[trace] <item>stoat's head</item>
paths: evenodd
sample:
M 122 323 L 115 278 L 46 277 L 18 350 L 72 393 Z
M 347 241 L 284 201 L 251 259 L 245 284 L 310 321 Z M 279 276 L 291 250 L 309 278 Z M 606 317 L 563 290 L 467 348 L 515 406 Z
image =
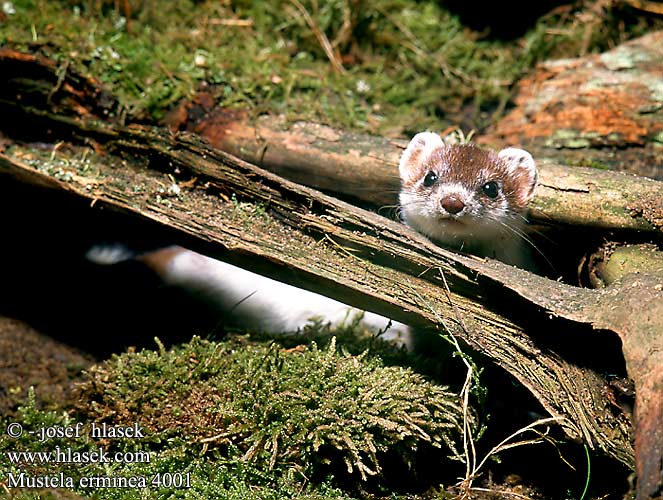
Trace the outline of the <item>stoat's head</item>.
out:
M 440 242 L 457 246 L 491 238 L 517 226 L 528 204 L 533 197 L 537 184 L 537 170 L 532 156 L 522 149 L 512 148 L 503 149 L 497 153 L 481 149 L 473 145 L 447 145 L 436 133 L 424 132 L 416 135 L 411 141 L 401 157 L 399 168 L 401 181 L 400 206 L 404 221 L 418 231 Z

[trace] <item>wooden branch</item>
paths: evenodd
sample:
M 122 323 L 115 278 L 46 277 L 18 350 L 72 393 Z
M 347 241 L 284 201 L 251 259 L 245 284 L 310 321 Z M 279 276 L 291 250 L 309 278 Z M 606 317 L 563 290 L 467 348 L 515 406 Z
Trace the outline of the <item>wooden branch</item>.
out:
M 291 180 L 332 193 L 348 196 L 375 207 L 395 206 L 400 183 L 398 176 L 398 160 L 407 142 L 339 131 L 320 124 L 298 123 L 288 126 L 280 119 L 265 116 L 252 121 L 245 113 L 216 109 L 206 118 L 188 128 L 207 138 L 213 146 L 249 161 Z M 662 184 L 653 180 L 617 172 L 581 167 L 571 168 L 548 161 L 538 161 L 540 173 L 540 186 L 531 205 L 530 219 L 536 223 L 588 226 L 605 230 L 634 231 L 663 235 L 663 201 L 660 195 Z

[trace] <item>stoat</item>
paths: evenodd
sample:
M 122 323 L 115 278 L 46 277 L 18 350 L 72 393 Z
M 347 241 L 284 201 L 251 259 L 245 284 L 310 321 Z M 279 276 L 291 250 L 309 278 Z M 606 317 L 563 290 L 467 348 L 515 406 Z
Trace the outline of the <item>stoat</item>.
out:
M 423 131 L 413 138 L 401 157 L 399 166 L 401 182 L 400 209 L 403 220 L 406 224 L 439 244 L 484 257 L 491 257 L 522 268 L 532 269 L 531 249 L 523 229 L 526 209 L 536 190 L 538 175 L 534 160 L 528 152 L 515 148 L 506 148 L 496 153 L 467 144 L 446 145 L 438 134 Z
M 360 325 L 376 334 L 380 333 L 383 339 L 405 346 L 410 346 L 409 328 L 405 325 L 374 313 L 362 311 L 328 297 L 283 283 L 180 247 L 172 247 L 144 255 L 139 258 L 160 275 L 165 282 L 198 294 L 218 307 L 230 324 L 246 329 L 272 333 L 295 332 L 302 329 L 314 319 L 319 319 L 334 328 L 352 322 L 357 315 L 361 316 Z
M 446 145 L 437 134 L 426 132 L 415 135 L 400 159 L 401 192 L 400 203 L 404 222 L 435 241 L 449 246 L 523 266 L 527 257 L 521 239 L 522 215 L 533 195 L 537 184 L 537 171 L 531 155 L 523 150 L 510 148 L 494 153 L 469 145 Z M 330 298 L 276 281 L 180 247 L 171 247 L 136 257 L 149 266 L 167 283 L 198 294 L 216 305 L 222 314 L 236 326 L 273 333 L 300 331 L 312 318 L 321 318 L 335 327 L 350 320 L 357 314 L 363 314 L 361 325 L 376 333 L 380 332 L 388 339 L 411 348 L 413 340 L 408 326 L 373 313 L 360 311 Z M 95 247 L 88 255 L 89 259 L 102 263 L 109 263 L 127 259 L 130 255 L 122 248 Z
M 273 333 L 290 333 L 300 331 L 313 321 L 318 320 L 332 328 L 351 324 L 359 315 L 361 319 L 358 326 L 374 334 L 379 334 L 382 339 L 407 348 L 413 347 L 409 326 L 371 312 L 360 310 L 325 296 L 280 282 L 178 246 L 174 246 L 136 255 L 122 245 L 105 245 L 94 247 L 88 251 L 86 258 L 101 265 L 113 264 L 130 259 L 138 260 L 153 270 L 165 284 L 181 289 L 212 305 L 227 325 L 250 331 Z

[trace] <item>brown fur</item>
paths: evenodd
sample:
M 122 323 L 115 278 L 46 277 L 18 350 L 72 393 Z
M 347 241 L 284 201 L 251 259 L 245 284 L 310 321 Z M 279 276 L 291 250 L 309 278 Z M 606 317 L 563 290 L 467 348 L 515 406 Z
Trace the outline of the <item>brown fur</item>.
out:
M 428 158 L 420 160 L 423 149 L 414 152 L 410 158 L 408 176 L 403 181 L 404 187 L 411 189 L 415 183 L 429 172 L 434 172 L 446 183 L 456 182 L 474 190 L 480 189 L 485 183 L 492 181 L 498 181 L 502 186 L 504 194 L 513 210 L 518 211 L 525 210 L 536 184 L 525 169 L 516 169 L 504 159 L 499 157 L 497 153 L 479 148 L 470 144 L 465 145 L 445 145 L 435 148 Z
M 152 252 L 148 253 L 137 258 L 137 259 L 145 264 L 159 275 L 166 275 L 169 267 L 173 259 L 179 254 L 186 251 L 183 247 L 172 246 Z

